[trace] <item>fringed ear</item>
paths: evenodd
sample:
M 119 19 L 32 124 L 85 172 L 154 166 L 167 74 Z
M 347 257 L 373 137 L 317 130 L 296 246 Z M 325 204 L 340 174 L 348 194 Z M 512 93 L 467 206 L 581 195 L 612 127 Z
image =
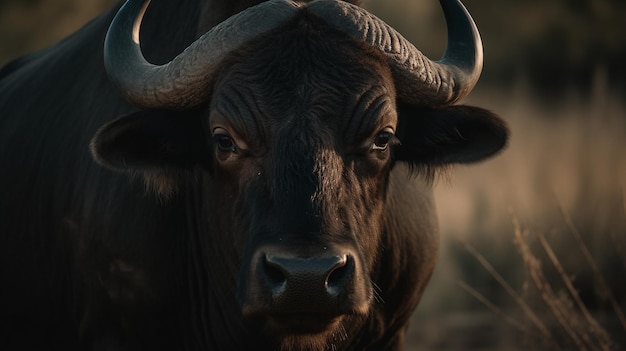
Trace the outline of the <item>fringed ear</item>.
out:
M 120 118 L 105 125 L 97 131 L 91 142 L 91 151 L 95 160 L 107 168 L 141 174 L 145 180 L 147 188 L 167 197 L 175 191 L 175 175 L 182 170 L 204 162 L 207 149 L 204 139 L 202 120 L 199 113 L 162 111 L 139 111 Z
M 398 106 L 399 121 L 398 136 L 402 144 L 396 151 L 396 160 L 406 162 L 418 167 L 428 167 L 460 163 L 469 163 L 481 161 L 495 154 L 503 148 L 508 141 L 509 131 L 504 121 L 489 111 L 476 107 L 459 105 L 439 109 L 405 106 Z

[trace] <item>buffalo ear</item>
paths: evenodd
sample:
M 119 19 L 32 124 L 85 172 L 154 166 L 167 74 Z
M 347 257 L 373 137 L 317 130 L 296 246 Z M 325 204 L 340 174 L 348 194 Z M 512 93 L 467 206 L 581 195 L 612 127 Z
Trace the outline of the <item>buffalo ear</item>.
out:
M 398 134 L 401 144 L 396 153 L 396 159 L 418 165 L 436 166 L 457 163 L 469 163 L 481 161 L 495 154 L 505 146 L 509 135 L 509 131 L 504 121 L 490 111 L 472 106 L 457 105 L 438 109 L 406 106 L 398 106 L 399 121 Z
M 141 172 L 158 171 L 187 168 L 202 161 L 200 153 L 206 149 L 203 140 L 201 119 L 189 112 L 153 111 L 139 111 L 119 118 L 105 125 L 98 130 L 91 141 L 91 151 L 96 161 L 105 166 L 115 170 Z

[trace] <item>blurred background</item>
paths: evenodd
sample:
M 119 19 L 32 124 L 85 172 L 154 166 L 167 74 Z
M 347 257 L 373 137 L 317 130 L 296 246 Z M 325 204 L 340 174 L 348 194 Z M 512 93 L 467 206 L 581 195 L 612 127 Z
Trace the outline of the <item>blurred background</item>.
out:
M 626 0 L 464 0 L 482 34 L 485 51 L 485 69 L 476 90 L 463 102 L 494 110 L 508 122 L 513 134 L 508 148 L 494 159 L 477 165 L 459 167 L 437 180 L 436 189 L 442 236 L 440 263 L 408 330 L 408 350 L 615 350 L 626 349 L 626 160 Z M 0 66 L 20 55 L 54 43 L 112 5 L 115 0 L 0 0 Z M 438 2 L 431 0 L 366 0 L 363 5 L 400 31 L 433 60 L 443 55 L 446 37 L 445 23 Z

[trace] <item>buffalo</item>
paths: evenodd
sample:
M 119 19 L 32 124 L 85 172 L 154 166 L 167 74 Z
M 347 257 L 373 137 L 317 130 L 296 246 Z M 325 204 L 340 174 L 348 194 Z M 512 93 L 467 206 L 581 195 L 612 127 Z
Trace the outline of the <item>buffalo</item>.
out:
M 496 154 L 506 143 L 509 133 L 503 120 L 485 109 L 455 104 L 473 90 L 483 65 L 481 38 L 471 17 L 458 0 L 441 0 L 448 27 L 447 51 L 439 61 L 431 61 L 387 24 L 354 3 L 334 0 L 296 1 L 150 1 L 131 0 L 119 5 L 52 47 L 19 58 L 0 69 L 0 350 L 402 350 L 405 330 L 435 267 L 438 249 L 437 221 L 431 186 L 436 173 L 452 164 L 477 162 Z

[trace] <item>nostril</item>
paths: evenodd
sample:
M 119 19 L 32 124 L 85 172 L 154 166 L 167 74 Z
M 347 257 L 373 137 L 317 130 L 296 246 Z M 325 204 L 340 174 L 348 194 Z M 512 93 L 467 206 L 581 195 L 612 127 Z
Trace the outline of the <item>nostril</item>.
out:
M 279 263 L 273 262 L 272 259 L 265 256 L 263 262 L 263 270 L 268 281 L 273 289 L 279 288 L 285 284 L 287 277 L 287 275 L 283 267 Z
M 346 285 L 351 277 L 354 270 L 354 261 L 352 257 L 343 255 L 340 259 L 338 263 L 332 268 L 327 276 L 325 284 L 327 291 L 331 294 L 336 295 L 340 293 Z
M 328 290 L 336 289 L 336 287 L 342 284 L 342 283 L 345 279 L 344 278 L 346 275 L 347 268 L 344 266 L 337 268 L 331 272 L 326 281 L 326 286 Z

